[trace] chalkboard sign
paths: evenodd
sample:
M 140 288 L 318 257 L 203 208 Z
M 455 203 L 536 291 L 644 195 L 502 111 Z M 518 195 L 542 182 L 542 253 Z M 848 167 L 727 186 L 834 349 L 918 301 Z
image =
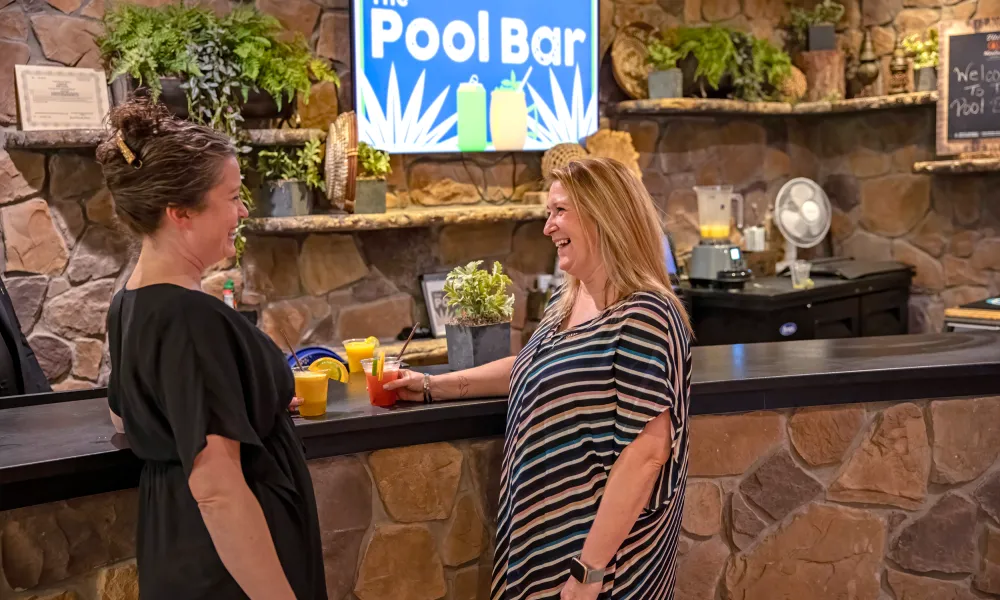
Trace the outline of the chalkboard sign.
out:
M 937 129 L 937 154 L 948 155 L 963 153 L 1000 151 L 1000 17 L 941 24 L 938 79 L 939 91 Z

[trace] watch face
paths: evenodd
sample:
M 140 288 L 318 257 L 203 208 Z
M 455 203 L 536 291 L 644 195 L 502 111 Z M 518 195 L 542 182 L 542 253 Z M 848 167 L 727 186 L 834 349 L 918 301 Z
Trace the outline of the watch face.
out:
M 586 575 L 586 567 L 575 557 L 570 560 L 570 573 L 573 578 L 582 583 L 583 583 Z

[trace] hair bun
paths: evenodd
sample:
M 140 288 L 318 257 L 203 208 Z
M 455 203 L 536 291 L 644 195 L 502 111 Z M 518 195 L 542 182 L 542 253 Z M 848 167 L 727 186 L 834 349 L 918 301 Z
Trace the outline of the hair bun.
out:
M 134 142 L 139 142 L 156 133 L 159 123 L 165 119 L 169 119 L 171 115 L 163 104 L 144 98 L 135 98 L 112 109 L 109 114 L 108 121 L 111 128 L 121 131 L 126 138 Z
M 105 164 L 116 159 L 120 154 L 115 138 L 116 134 L 120 131 L 126 143 L 138 155 L 148 139 L 156 134 L 163 121 L 172 118 L 170 113 L 163 104 L 144 98 L 133 97 L 123 104 L 113 107 L 108 114 L 107 118 L 110 134 L 97 148 L 96 156 L 99 162 Z

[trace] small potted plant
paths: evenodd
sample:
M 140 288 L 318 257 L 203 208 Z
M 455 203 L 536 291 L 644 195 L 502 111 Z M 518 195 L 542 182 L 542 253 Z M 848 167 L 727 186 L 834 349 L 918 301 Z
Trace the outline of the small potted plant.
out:
M 835 27 L 843 16 L 845 9 L 843 5 L 833 0 L 824 0 L 809 10 L 798 8 L 791 8 L 789 20 L 786 24 L 789 46 L 796 52 L 807 51 L 832 50 L 836 49 Z
M 258 196 L 256 214 L 262 217 L 276 217 L 303 216 L 311 213 L 313 206 L 313 190 L 320 189 L 323 185 L 321 164 L 323 155 L 321 142 L 315 139 L 307 142 L 301 147 L 295 150 L 283 148 L 258 151 L 256 171 L 262 180 L 262 184 L 258 189 Z
M 503 273 L 500 263 L 494 262 L 492 271 L 480 270 L 481 261 L 473 261 L 465 266 L 453 269 L 446 278 L 444 289 L 447 305 L 455 310 L 454 322 L 446 325 L 449 365 L 454 371 L 482 365 L 510 355 L 510 323 L 513 313 L 514 295 L 506 293 L 513 281 Z
M 358 171 L 359 175 L 356 180 L 354 214 L 374 214 L 386 212 L 386 199 L 387 191 L 386 178 L 391 172 L 389 156 L 386 152 L 378 150 L 363 141 L 358 144 Z
M 932 27 L 927 30 L 926 39 L 921 39 L 918 34 L 912 34 L 903 39 L 902 44 L 909 57 L 912 59 L 916 91 L 934 91 L 937 87 L 938 48 L 938 31 L 936 27 Z
M 677 66 L 677 62 L 681 57 L 680 53 L 668 45 L 659 36 L 653 36 L 647 46 L 647 62 L 651 65 L 653 70 L 648 75 L 648 87 L 649 97 L 654 99 L 663 98 L 677 98 L 682 96 L 683 88 L 683 73 Z

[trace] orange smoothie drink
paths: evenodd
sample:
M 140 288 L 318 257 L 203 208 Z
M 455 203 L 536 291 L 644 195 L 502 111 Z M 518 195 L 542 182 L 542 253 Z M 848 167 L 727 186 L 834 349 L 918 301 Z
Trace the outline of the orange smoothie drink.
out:
M 304 401 L 299 407 L 299 414 L 304 417 L 316 417 L 325 415 L 327 408 L 327 398 L 329 378 L 327 373 L 304 370 L 293 370 L 295 385 L 295 395 Z
M 373 373 L 376 361 L 375 359 L 366 359 L 362 361 L 370 402 L 374 406 L 387 408 L 395 405 L 399 397 L 395 390 L 385 390 L 384 385 L 389 382 L 394 381 L 399 377 L 400 362 L 398 358 L 385 358 L 381 379 Z
M 375 350 L 379 344 L 377 339 L 373 337 L 365 339 L 350 339 L 343 342 L 347 356 L 349 369 L 349 373 L 362 373 L 361 361 L 365 359 L 372 359 Z

